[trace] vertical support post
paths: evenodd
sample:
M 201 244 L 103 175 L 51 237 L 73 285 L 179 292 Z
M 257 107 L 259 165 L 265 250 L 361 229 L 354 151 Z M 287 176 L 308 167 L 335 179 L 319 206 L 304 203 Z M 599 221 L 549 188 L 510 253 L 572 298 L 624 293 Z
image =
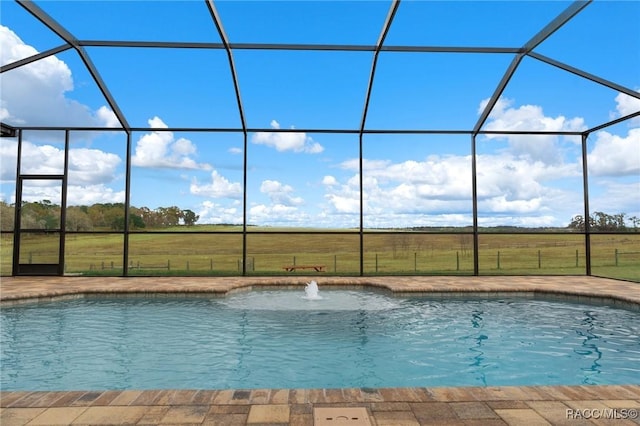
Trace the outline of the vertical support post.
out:
M 590 217 L 589 199 L 588 180 L 587 148 L 587 143 L 588 133 L 582 133 L 582 156 L 583 186 L 584 208 L 584 219 L 585 253 L 585 269 L 586 275 L 590 276 L 592 274 L 591 267 L 591 240 Z
M 124 204 L 125 212 L 124 218 L 125 222 L 124 224 L 123 247 L 123 276 L 128 276 L 129 240 L 129 219 L 130 201 L 131 179 L 131 131 L 126 131 L 127 138 L 126 141 L 126 153 L 125 190 L 125 206 Z
M 498 251 L 497 254 L 497 268 L 498 270 L 501 269 L 500 258 L 500 251 Z
M 363 277 L 364 273 L 364 218 L 363 211 L 364 207 L 363 186 L 363 135 L 362 130 L 359 134 L 359 275 Z
M 473 252 L 474 276 L 479 276 L 479 245 L 478 222 L 477 184 L 477 165 L 476 156 L 477 158 L 476 149 L 476 134 L 473 134 L 471 140 L 471 157 L 472 165 L 471 169 L 472 173 L 472 192 L 473 226 Z
M 20 178 L 21 172 L 22 135 L 22 129 L 18 129 L 17 132 L 18 139 L 16 165 L 16 187 L 15 198 L 16 202 L 14 210 L 13 249 L 12 276 L 18 275 L 19 263 L 21 218 L 22 200 L 22 179 Z
M 59 276 L 64 274 L 65 244 L 66 236 L 66 221 L 67 199 L 68 171 L 69 166 L 70 132 L 67 128 L 65 132 L 64 165 L 62 181 L 61 193 L 60 228 L 59 247 L 58 270 Z
M 242 268 L 241 272 L 242 276 L 246 276 L 247 242 L 247 179 L 248 159 L 247 155 L 248 141 L 246 127 L 243 119 L 243 149 L 244 153 L 243 160 L 243 216 L 242 241 Z M 240 107 L 241 116 L 242 114 L 242 108 Z
M 615 250 L 615 265 L 617 268 L 618 264 L 618 257 L 619 259 L 618 255 L 619 253 L 617 247 Z
M 456 251 L 456 271 L 459 271 L 460 269 L 460 264 L 459 253 L 460 252 Z

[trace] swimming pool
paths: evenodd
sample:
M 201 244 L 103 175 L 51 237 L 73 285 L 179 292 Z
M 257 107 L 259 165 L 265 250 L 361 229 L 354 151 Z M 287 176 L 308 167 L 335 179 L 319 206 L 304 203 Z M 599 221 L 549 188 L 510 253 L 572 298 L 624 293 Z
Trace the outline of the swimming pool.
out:
M 207 297 L 166 297 L 90 298 L 4 307 L 1 312 L 1 389 L 6 390 L 136 389 L 171 388 L 175 389 L 385 387 L 588 384 L 640 384 L 640 312 L 598 306 L 519 298 L 439 300 L 421 297 L 401 298 L 368 291 L 322 290 L 320 300 L 308 300 L 302 291 L 248 291 L 223 298 Z

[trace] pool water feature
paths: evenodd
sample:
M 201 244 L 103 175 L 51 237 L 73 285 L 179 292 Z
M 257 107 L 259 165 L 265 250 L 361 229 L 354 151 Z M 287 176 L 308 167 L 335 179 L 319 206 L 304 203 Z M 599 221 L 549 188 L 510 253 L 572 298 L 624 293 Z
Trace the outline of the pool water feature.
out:
M 311 297 L 303 291 L 267 290 L 233 294 L 227 297 L 147 297 L 89 298 L 5 307 L 1 309 L 1 389 L 8 390 L 135 389 L 208 389 L 461 386 L 609 384 L 640 384 L 640 312 L 608 307 L 521 298 L 444 300 L 421 297 L 398 297 L 362 290 L 322 290 Z

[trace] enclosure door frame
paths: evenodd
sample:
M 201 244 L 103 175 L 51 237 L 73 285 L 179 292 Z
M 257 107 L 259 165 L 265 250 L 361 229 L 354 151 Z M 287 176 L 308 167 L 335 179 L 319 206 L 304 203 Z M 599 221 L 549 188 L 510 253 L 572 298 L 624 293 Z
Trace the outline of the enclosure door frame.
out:
M 21 175 L 17 177 L 16 193 L 15 224 L 13 256 L 13 276 L 28 275 L 34 276 L 47 275 L 56 275 L 60 276 L 64 274 L 65 225 L 65 206 L 66 202 L 65 175 Z M 22 215 L 23 211 L 23 202 L 22 198 L 24 183 L 41 181 L 59 181 L 61 197 L 59 204 L 54 204 L 58 210 L 58 222 L 56 228 L 29 228 L 23 227 Z M 24 258 L 25 254 L 21 249 L 27 234 L 31 237 L 58 238 L 58 244 L 53 244 L 51 248 L 56 251 L 47 254 L 57 257 L 57 262 L 35 260 L 35 263 L 31 261 L 31 253 L 27 262 Z M 46 246 L 41 248 L 46 251 Z

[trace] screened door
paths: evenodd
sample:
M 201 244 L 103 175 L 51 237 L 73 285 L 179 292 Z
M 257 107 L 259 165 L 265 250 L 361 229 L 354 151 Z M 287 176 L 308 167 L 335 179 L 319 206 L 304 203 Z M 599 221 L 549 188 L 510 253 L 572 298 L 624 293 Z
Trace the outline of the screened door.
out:
M 62 275 L 64 271 L 64 227 L 63 196 L 63 176 L 53 175 L 38 175 L 34 176 L 19 176 L 16 203 L 16 224 L 14 236 L 13 270 L 15 275 Z

